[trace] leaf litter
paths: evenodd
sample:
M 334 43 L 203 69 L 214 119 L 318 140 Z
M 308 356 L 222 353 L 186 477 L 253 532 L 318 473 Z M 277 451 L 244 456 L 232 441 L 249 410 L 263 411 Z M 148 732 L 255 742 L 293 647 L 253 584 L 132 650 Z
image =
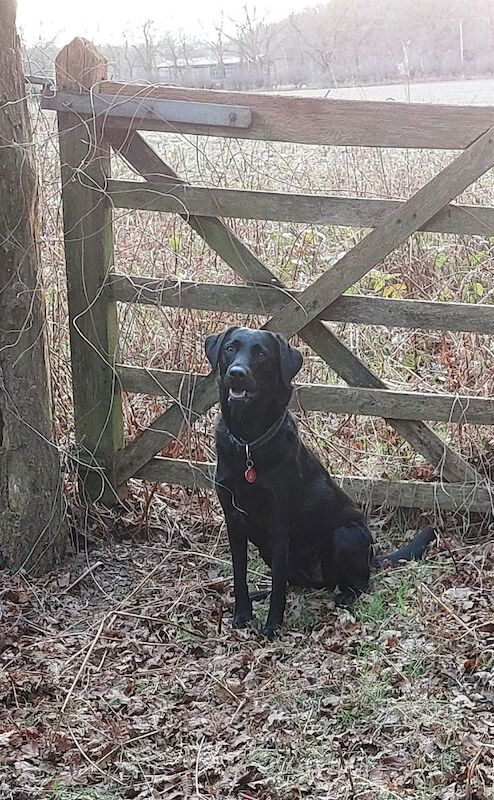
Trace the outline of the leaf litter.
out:
M 200 498 L 170 489 L 165 498 L 157 492 L 152 503 L 159 509 L 144 532 L 130 506 L 112 523 L 96 515 L 83 549 L 50 574 L 38 579 L 3 573 L 0 594 L 0 799 L 13 800 L 36 798 L 108 800 L 171 798 L 239 798 L 243 800 L 293 800 L 304 797 L 371 800 L 409 797 L 418 800 L 494 800 L 494 542 L 485 540 L 467 545 L 452 535 L 447 550 L 437 548 L 424 562 L 376 574 L 373 591 L 350 611 L 336 609 L 329 593 L 290 590 L 284 633 L 275 643 L 260 641 L 257 628 L 239 632 L 231 629 L 232 579 L 226 536 L 220 515 L 209 506 L 205 523 Z M 250 561 L 252 585 L 267 585 L 264 570 L 254 555 Z M 266 614 L 266 602 L 254 605 L 259 618 Z

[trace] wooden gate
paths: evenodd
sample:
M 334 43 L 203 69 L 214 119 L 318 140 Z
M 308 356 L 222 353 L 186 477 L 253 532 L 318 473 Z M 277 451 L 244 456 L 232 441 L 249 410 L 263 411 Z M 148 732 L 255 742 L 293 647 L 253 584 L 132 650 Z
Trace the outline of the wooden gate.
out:
M 264 327 L 290 337 L 297 334 L 348 383 L 348 387 L 301 385 L 296 399 L 306 409 L 381 416 L 437 470 L 437 483 L 343 478 L 340 483 L 354 496 L 396 506 L 493 511 L 492 485 L 422 420 L 494 424 L 494 399 L 393 391 L 332 333 L 325 322 L 337 320 L 400 327 L 494 333 L 494 306 L 344 296 L 345 292 L 418 230 L 493 235 L 494 209 L 456 205 L 450 203 L 494 164 L 494 109 L 315 99 L 124 84 L 107 81 L 105 59 L 85 40 L 75 39 L 57 57 L 57 88 L 53 96 L 44 95 L 43 107 L 58 112 L 76 433 L 88 471 L 88 491 L 100 497 L 102 476 L 107 497 L 130 478 L 194 485 L 210 485 L 213 465 L 155 457 L 180 432 L 185 420 L 196 419 L 217 402 L 214 376 L 141 369 L 118 364 L 116 302 L 149 304 L 272 315 Z M 137 131 L 150 130 L 313 144 L 462 150 L 460 154 L 406 202 L 216 189 L 187 185 Z M 112 207 L 178 213 L 244 282 L 243 286 L 187 283 L 121 275 L 112 271 Z M 374 229 L 304 291 L 291 291 L 234 233 L 222 219 L 237 217 L 367 227 Z M 170 395 L 176 401 L 134 440 L 123 446 L 120 391 Z M 110 176 L 110 147 L 144 178 L 144 182 L 112 180 Z

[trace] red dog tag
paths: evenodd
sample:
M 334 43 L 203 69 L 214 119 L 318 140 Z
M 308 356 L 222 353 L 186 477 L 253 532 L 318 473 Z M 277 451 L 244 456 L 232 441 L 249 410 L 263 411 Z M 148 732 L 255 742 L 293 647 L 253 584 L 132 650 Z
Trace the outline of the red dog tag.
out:
M 257 477 L 256 471 L 255 471 L 254 467 L 250 466 L 245 470 L 244 476 L 246 481 L 251 484 L 255 482 Z

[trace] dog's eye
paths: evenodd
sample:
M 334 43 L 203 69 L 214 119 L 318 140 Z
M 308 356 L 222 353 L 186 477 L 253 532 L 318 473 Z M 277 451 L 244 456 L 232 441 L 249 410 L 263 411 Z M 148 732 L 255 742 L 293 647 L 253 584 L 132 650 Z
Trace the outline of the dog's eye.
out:
M 231 345 L 226 346 L 225 351 L 227 353 L 234 353 L 235 351 L 235 350 L 234 346 L 230 344 Z
M 260 351 L 257 352 L 257 358 L 262 360 L 266 358 L 266 353 L 260 350 Z

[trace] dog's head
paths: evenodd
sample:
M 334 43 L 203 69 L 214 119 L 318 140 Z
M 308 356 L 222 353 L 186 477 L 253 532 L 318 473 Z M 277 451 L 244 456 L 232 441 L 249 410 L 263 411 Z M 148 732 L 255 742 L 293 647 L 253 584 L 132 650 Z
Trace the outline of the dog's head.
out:
M 219 369 L 220 396 L 222 401 L 232 405 L 244 405 L 252 403 L 259 399 L 279 398 L 280 406 L 287 403 L 291 393 L 291 381 L 301 368 L 303 359 L 300 352 L 288 344 L 283 336 L 267 331 L 236 327 L 232 327 L 220 334 L 206 337 L 205 352 L 214 372 Z

